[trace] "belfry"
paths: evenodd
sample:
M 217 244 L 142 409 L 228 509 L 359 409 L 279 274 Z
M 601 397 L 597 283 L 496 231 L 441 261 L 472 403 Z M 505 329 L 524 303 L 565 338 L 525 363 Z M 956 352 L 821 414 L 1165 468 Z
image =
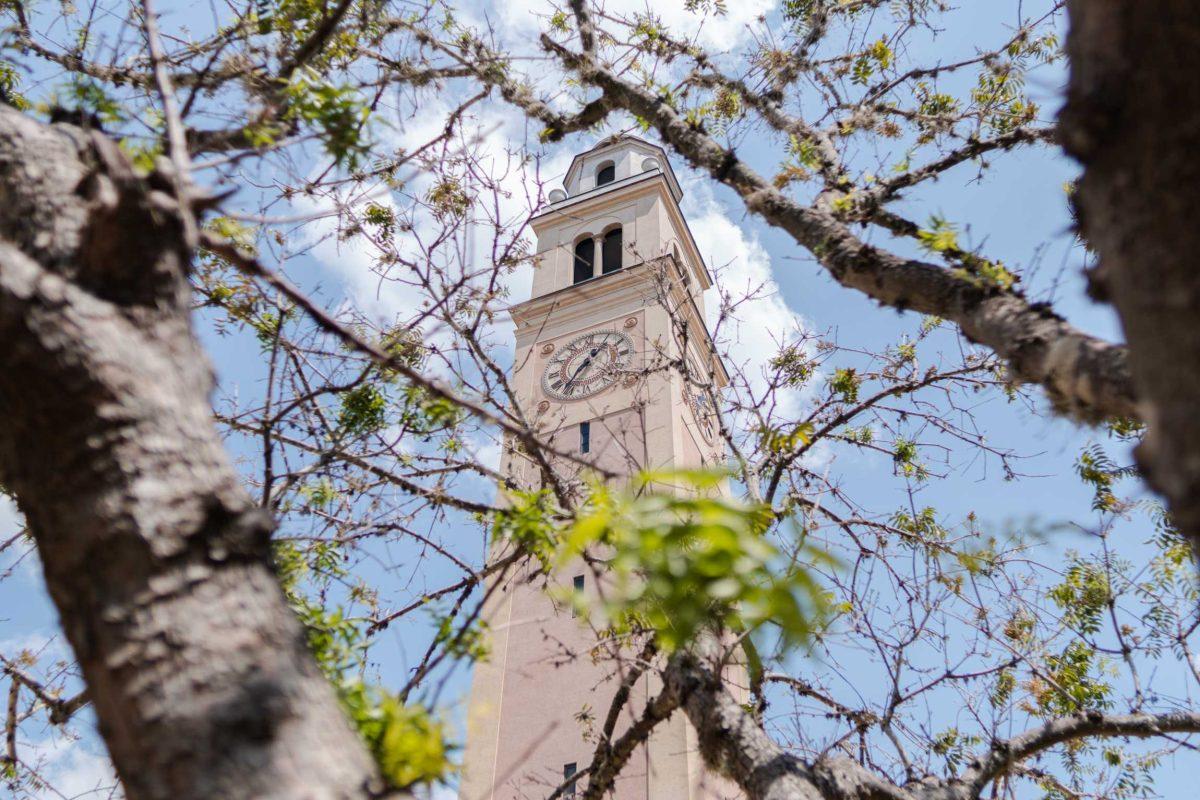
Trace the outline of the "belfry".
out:
M 575 158 L 565 176 L 565 190 L 554 190 L 532 221 L 537 241 L 531 297 L 510 309 L 517 336 L 512 383 L 524 412 L 555 445 L 608 474 L 695 468 L 720 463 L 722 450 L 710 411 L 713 395 L 729 381 L 705 326 L 703 293 L 713 283 L 678 204 L 683 194 L 662 149 L 631 136 L 614 136 Z M 590 763 L 605 717 L 626 673 L 617 661 L 598 656 L 597 632 L 575 618 L 570 604 L 557 602 L 540 577 L 518 572 L 496 584 L 484 609 L 490 640 L 490 657 L 476 665 L 472 683 L 460 800 L 541 800 L 565 783 L 564 797 L 575 797 L 585 786 L 585 775 L 572 787 L 570 776 Z M 679 713 L 658 725 L 618 777 L 611 796 L 618 800 L 731 800 L 742 797 L 729 783 L 705 770 L 689 722 Z M 658 689 L 651 669 L 637 680 L 613 735 L 621 733 Z M 538 472 L 518 448 L 505 447 L 503 470 L 520 486 L 537 486 Z M 594 573 L 556 574 L 565 589 L 595 596 Z

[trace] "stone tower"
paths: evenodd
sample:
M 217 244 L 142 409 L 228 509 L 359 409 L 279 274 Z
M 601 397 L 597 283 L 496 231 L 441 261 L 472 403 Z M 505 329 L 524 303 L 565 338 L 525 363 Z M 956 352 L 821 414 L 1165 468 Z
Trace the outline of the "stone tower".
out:
M 728 380 L 704 324 L 703 293 L 712 281 L 679 207 L 682 192 L 662 149 L 632 136 L 611 137 L 573 160 L 563 183 L 533 220 L 537 246 L 531 298 L 510 308 L 517 335 L 512 383 L 524 409 L 557 445 L 612 473 L 629 474 L 641 469 L 692 468 L 720 461 L 721 448 L 707 412 L 709 395 L 684 378 L 679 366 L 719 390 Z M 620 681 L 619 664 L 594 656 L 597 635 L 549 596 L 542 581 L 517 573 L 498 585 L 483 612 L 490 627 L 490 659 L 475 666 L 460 800 L 541 800 L 575 770 L 589 764 L 596 744 L 586 733 L 600 729 Z M 704 771 L 690 724 L 679 714 L 661 725 L 628 764 L 615 785 L 615 800 L 723 800 L 739 796 L 727 783 Z M 536 482 L 536 473 L 523 456 L 506 448 L 504 469 L 524 486 Z M 585 595 L 596 590 L 592 574 L 583 569 L 556 578 Z M 644 676 L 634 687 L 633 713 L 661 688 Z M 616 736 L 632 721 L 628 717 L 617 726 Z

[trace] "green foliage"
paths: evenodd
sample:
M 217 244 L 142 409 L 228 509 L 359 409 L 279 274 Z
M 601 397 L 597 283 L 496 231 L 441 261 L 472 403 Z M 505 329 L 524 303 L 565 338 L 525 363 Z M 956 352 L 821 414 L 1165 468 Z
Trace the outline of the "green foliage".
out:
M 412 369 L 418 369 L 425 359 L 426 351 L 420 329 L 398 326 L 384 332 L 380 338 L 381 348 L 399 365 Z M 400 373 L 393 367 L 380 367 L 380 374 L 388 381 L 400 379 Z
M 1007 55 L 1024 63 L 1025 59 L 1031 58 L 1042 63 L 1049 63 L 1061 55 L 1061 50 L 1058 36 L 1054 33 L 1049 33 L 1039 36 L 1033 37 L 1022 35 L 1014 39 L 1007 49 Z
M 893 443 L 893 462 L 898 473 L 919 480 L 925 480 L 928 476 L 928 469 L 918 460 L 919 452 L 916 442 L 898 436 Z
M 931 315 L 927 315 L 922 317 L 920 329 L 920 334 L 923 338 L 943 324 L 944 320 L 939 317 Z
M 566 12 L 562 10 L 556 10 L 551 16 L 549 21 L 550 29 L 558 33 L 566 33 L 570 31 L 570 18 Z
M 270 347 L 281 333 L 288 314 L 280 314 L 270 311 L 265 311 L 254 317 L 250 318 L 246 321 L 254 328 L 256 337 L 264 347 Z
M 337 419 L 339 429 L 350 436 L 361 436 L 381 430 L 387 424 L 387 401 L 380 389 L 370 382 L 364 382 L 343 394 Z
M 993 707 L 1000 708 L 1005 707 L 1011 698 L 1016 687 L 1016 678 L 1011 669 L 1006 669 L 1001 671 L 997 674 L 995 683 L 989 695 L 989 701 Z
M 31 105 L 27 99 L 19 90 L 21 83 L 20 77 L 12 63 L 5 60 L 0 60 L 0 91 L 12 106 L 18 110 L 25 111 L 30 110 Z
M 301 497 L 305 498 L 309 507 L 315 509 L 327 508 L 337 499 L 338 494 L 332 482 L 327 478 L 322 478 L 314 483 L 302 486 L 299 490 Z
M 103 124 L 116 126 L 128 119 L 127 111 L 120 101 L 110 95 L 100 82 L 89 77 L 73 74 L 64 93 L 60 93 L 55 102 L 65 108 L 75 109 L 95 115 Z
M 1095 511 L 1118 511 L 1122 505 L 1112 490 L 1119 479 L 1136 474 L 1134 467 L 1118 467 L 1099 444 L 1092 444 L 1081 453 L 1075 464 L 1075 471 L 1082 481 L 1092 487 L 1094 492 L 1092 506 Z
M 805 422 L 795 425 L 790 431 L 778 428 L 764 427 L 759 430 L 760 446 L 764 451 L 774 454 L 791 453 L 801 446 L 810 443 L 813 430 L 813 423 Z
M 158 158 L 164 154 L 163 145 L 161 139 L 156 139 L 149 142 L 140 142 L 131 138 L 122 138 L 118 144 L 130 159 L 136 171 L 143 176 L 152 172 L 156 165 Z
M 927 133 L 938 129 L 940 120 L 956 116 L 959 112 L 959 102 L 954 96 L 938 92 L 926 82 L 920 81 L 914 85 L 914 93 L 919 103 L 918 112 L 924 119 L 917 120 L 921 129 Z
M 457 179 L 445 178 L 430 188 L 426 196 L 426 200 L 430 205 L 435 216 L 440 220 L 460 218 L 464 217 L 470 209 L 471 199 L 462 185 Z
M 1039 107 L 1022 94 L 1024 83 L 1022 73 L 1018 70 L 1006 66 L 980 73 L 977 86 L 971 92 L 972 100 L 977 105 L 988 127 L 996 134 L 1005 134 L 1033 121 L 1038 113 Z
M 861 379 L 854 368 L 842 368 L 836 370 L 830 381 L 830 388 L 834 393 L 839 395 L 844 402 L 853 403 L 858 402 L 859 390 L 861 383 Z
M 1013 615 L 1004 625 L 1002 632 L 1005 638 L 1015 646 L 1026 645 L 1031 642 L 1036 629 L 1036 619 L 1027 611 L 1023 609 Z
M 232 218 L 224 216 L 216 216 L 208 220 L 205 224 L 205 228 L 223 239 L 234 244 L 240 249 L 252 254 L 256 251 L 255 243 L 257 229 Z
M 642 48 L 654 53 L 660 47 L 667 32 L 661 25 L 659 21 L 650 15 L 638 14 L 635 18 L 635 24 L 631 32 L 633 39 Z
M 818 6 L 819 0 L 785 0 L 782 9 L 784 19 L 796 25 L 802 26 L 808 22 L 813 12 Z
M 286 118 L 312 125 L 322 133 L 321 140 L 326 151 L 341 166 L 353 169 L 369 154 L 369 144 L 364 132 L 369 116 L 369 108 L 355 88 L 334 85 L 312 68 L 307 67 L 298 71 L 285 90 L 288 101 Z
M 1111 435 L 1120 440 L 1125 441 L 1135 440 L 1140 441 L 1145 431 L 1145 424 L 1138 419 L 1123 417 L 1116 417 L 1107 421 L 1106 425 Z
M 1111 705 L 1109 698 L 1112 686 L 1098 677 L 1099 661 L 1093 648 L 1081 640 L 1076 640 L 1068 644 L 1061 654 L 1048 656 L 1046 662 L 1049 682 L 1035 677 L 1030 683 L 1036 706 L 1036 712 L 1044 716 L 1060 716 L 1090 710 L 1103 710 Z
M 1108 575 L 1101 565 L 1076 558 L 1065 574 L 1063 581 L 1049 590 L 1048 596 L 1062 610 L 1064 623 L 1084 635 L 1093 635 L 1100 631 L 1101 617 L 1114 597 L 1109 581 Z
M 403 422 L 412 432 L 425 435 L 452 429 L 460 423 L 465 414 L 462 408 L 447 398 L 432 393 L 420 386 L 410 385 L 402 391 L 401 417 Z
M 792 135 L 789 139 L 789 156 L 800 166 L 809 170 L 814 169 L 820 164 L 818 146 L 811 138 Z
M 450 751 L 443 722 L 434 719 L 426 709 L 417 705 L 404 705 L 393 695 L 359 681 L 348 681 L 338 688 L 343 708 L 364 740 L 379 766 L 384 779 L 393 787 L 401 789 L 421 783 L 429 783 L 443 779 L 450 765 Z
M 963 267 L 953 270 L 955 275 L 982 288 L 987 287 L 1010 291 L 1019 281 L 1018 276 L 1008 270 L 1002 262 L 985 259 L 962 249 L 959 243 L 956 226 L 939 215 L 932 215 L 928 227 L 918 230 L 916 237 L 919 245 L 928 252 L 939 254 L 948 259 L 961 263 Z
M 554 523 L 555 513 L 552 496 L 549 490 L 535 491 L 511 491 L 505 494 L 507 506 L 494 514 L 494 538 L 512 542 L 523 552 L 535 558 L 540 564 L 544 572 L 549 572 L 555 562 L 560 540 Z
M 926 506 L 914 515 L 904 510 L 896 512 L 892 518 L 892 525 L 899 530 L 904 532 L 917 541 L 926 542 L 938 542 L 945 541 L 948 536 L 948 532 L 937 519 L 936 509 Z
M 435 641 L 446 652 L 454 658 L 466 658 L 472 661 L 486 660 L 490 654 L 489 639 L 487 634 L 488 626 L 483 622 L 458 629 L 454 627 L 452 614 L 439 616 Z
M 874 441 L 874 431 L 870 425 L 864 425 L 856 428 L 852 427 L 848 427 L 843 430 L 840 435 L 843 440 L 851 444 L 868 445 Z
M 974 735 L 965 735 L 959 732 L 957 728 L 949 728 L 936 736 L 933 741 L 932 752 L 944 758 L 947 770 L 953 775 L 969 754 L 970 749 L 982 743 L 982 739 Z
M 877 70 L 885 70 L 891 65 L 894 55 L 885 38 L 881 38 L 869 47 L 855 59 L 851 70 L 852 82 L 859 85 L 865 86 Z
M 917 232 L 917 240 L 922 248 L 931 253 L 943 253 L 959 250 L 956 227 L 944 218 L 938 215 L 933 215 L 928 227 Z
M 807 382 L 816 369 L 816 363 L 810 358 L 802 347 L 795 345 L 789 345 L 781 350 L 770 362 L 771 369 L 780 375 L 788 386 L 800 386 Z
M 607 587 L 600 604 L 611 625 L 618 630 L 647 627 L 655 632 L 660 646 L 668 651 L 688 645 L 703 629 L 753 629 L 768 621 L 777 626 L 785 643 L 804 641 L 817 628 L 827 609 L 827 597 L 808 569 L 787 562 L 765 535 L 773 520 L 769 507 L 720 497 L 718 487 L 725 475 L 710 472 L 676 472 L 641 474 L 630 491 L 620 492 L 596 486 L 588 505 L 571 526 L 557 563 L 565 564 L 586 552 L 608 555 L 612 585 Z M 829 565 L 828 555 L 802 544 L 800 552 L 814 561 Z M 647 491 L 654 483 L 684 488 L 684 492 Z
M 742 98 L 738 92 L 726 89 L 722 89 L 717 95 L 713 102 L 713 115 L 720 119 L 732 120 L 741 115 L 743 107 Z
M 331 542 L 315 542 L 304 552 L 294 542 L 276 541 L 273 546 L 274 564 L 288 602 L 303 624 L 308 647 L 323 674 L 333 683 L 343 710 L 373 755 L 385 780 L 394 788 L 401 789 L 442 779 L 453 766 L 449 757 L 450 750 L 444 726 L 420 706 L 402 704 L 398 698 L 381 688 L 368 685 L 358 677 L 365 665 L 367 639 L 360 623 L 347 617 L 340 607 L 328 608 L 307 596 L 302 589 L 303 581 L 315 579 L 318 583 L 346 575 L 340 554 Z
M 1192 547 L 1187 538 L 1174 526 L 1162 505 L 1155 503 L 1149 506 L 1155 529 L 1155 534 L 1151 542 L 1158 551 L 1151 561 L 1152 578 L 1139 586 L 1139 593 L 1152 604 L 1147 618 L 1152 630 L 1170 639 L 1175 612 L 1162 605 L 1165 590 L 1170 589 L 1182 595 L 1190 606 L 1195 606 L 1200 599 L 1200 584 L 1195 580 Z
M 1012 289 L 1018 281 L 1017 276 L 1007 269 L 1002 262 L 979 258 L 969 254 L 963 261 L 969 265 L 970 269 L 955 272 L 961 277 L 967 277 L 978 285 L 994 287 L 1006 291 Z
M 705 13 L 710 12 L 717 16 L 724 16 L 727 12 L 727 5 L 726 0 L 684 0 L 684 4 L 685 10 L 694 13 Z
M 728 123 L 737 118 L 743 113 L 743 107 L 741 95 L 735 91 L 722 88 L 710 100 L 687 109 L 686 118 L 691 125 L 698 128 L 708 124 L 711 132 L 716 135 L 722 135 L 727 129 Z
M 396 227 L 396 219 L 394 211 L 390 208 L 376 203 L 369 203 L 364 210 L 363 217 L 363 223 L 376 229 L 380 241 L 389 243 L 393 240 Z
M 280 41 L 280 49 L 285 52 L 293 50 L 312 37 L 326 21 L 329 13 L 329 4 L 323 0 L 255 0 L 251 19 L 260 35 L 277 34 Z M 348 15 L 356 24 L 342 26 L 329 33 L 324 46 L 310 57 L 310 63 L 319 71 L 335 64 L 346 64 L 361 44 L 372 39 L 382 31 L 376 10 L 382 5 L 376 0 L 359 0 L 352 5 Z

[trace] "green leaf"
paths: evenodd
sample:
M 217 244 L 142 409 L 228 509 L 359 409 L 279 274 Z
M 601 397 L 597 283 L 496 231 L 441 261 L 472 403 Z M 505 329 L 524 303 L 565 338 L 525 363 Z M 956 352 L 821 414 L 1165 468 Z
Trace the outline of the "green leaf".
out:
M 641 474 L 625 492 L 597 485 L 586 509 L 573 521 L 555 565 L 562 568 L 588 552 L 610 553 L 608 574 L 612 580 L 595 610 L 607 618 L 600 621 L 618 630 L 653 629 L 662 648 L 667 651 L 684 647 L 706 628 L 752 630 L 766 622 L 777 625 L 785 643 L 794 644 L 806 639 L 820 624 L 825 615 L 828 598 L 808 569 L 788 560 L 766 535 L 775 519 L 767 506 L 724 497 L 717 488 L 728 476 L 721 472 L 687 472 Z M 815 564 L 831 564 L 826 553 L 801 545 L 798 554 Z M 648 491 L 652 485 L 670 485 L 676 492 Z

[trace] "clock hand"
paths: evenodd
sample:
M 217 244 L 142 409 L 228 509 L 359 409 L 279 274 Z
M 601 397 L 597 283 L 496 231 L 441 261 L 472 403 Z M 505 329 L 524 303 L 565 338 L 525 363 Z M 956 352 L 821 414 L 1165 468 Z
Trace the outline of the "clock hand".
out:
M 564 386 L 564 389 L 572 385 L 581 372 L 589 365 L 594 357 L 599 351 L 601 348 L 597 347 L 590 351 L 588 356 L 573 373 Z

